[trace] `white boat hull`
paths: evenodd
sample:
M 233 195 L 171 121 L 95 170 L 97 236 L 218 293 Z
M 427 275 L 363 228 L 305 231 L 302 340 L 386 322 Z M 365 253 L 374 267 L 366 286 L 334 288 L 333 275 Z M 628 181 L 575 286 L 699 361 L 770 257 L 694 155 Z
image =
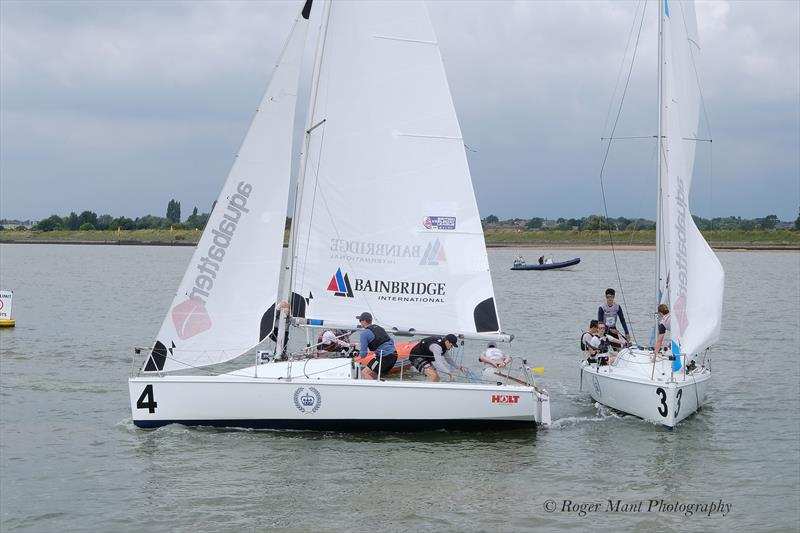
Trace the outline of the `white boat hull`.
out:
M 711 376 L 710 370 L 700 369 L 685 375 L 682 370 L 674 373 L 670 371 L 672 362 L 667 360 L 658 361 L 655 373 L 652 364 L 648 364 L 652 353 L 642 350 L 623 350 L 617 365 L 598 366 L 584 361 L 581 365 L 581 390 L 589 392 L 594 400 L 601 404 L 646 420 L 672 427 L 698 410 L 706 402 L 707 386 Z
M 256 367 L 216 376 L 199 376 L 145 375 L 129 378 L 129 386 L 132 418 L 135 425 L 142 428 L 154 428 L 173 423 L 188 425 L 264 429 L 294 429 L 336 431 L 412 431 L 442 429 L 480 430 L 494 428 L 532 427 L 536 424 L 550 424 L 549 397 L 545 391 L 527 386 L 462 383 L 430 383 L 414 381 L 376 381 L 352 379 L 349 365 L 344 369 L 341 360 L 312 360 L 307 364 L 296 362 L 290 365 L 284 362 L 258 366 L 259 377 L 255 375 Z

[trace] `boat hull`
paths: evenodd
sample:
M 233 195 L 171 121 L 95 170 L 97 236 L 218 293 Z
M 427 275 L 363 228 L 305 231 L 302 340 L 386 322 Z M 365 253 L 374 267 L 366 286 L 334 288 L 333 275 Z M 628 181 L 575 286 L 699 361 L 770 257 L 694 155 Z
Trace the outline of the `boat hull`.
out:
M 570 260 L 560 262 L 541 264 L 529 264 L 513 266 L 512 265 L 511 270 L 540 270 L 538 271 L 548 270 L 565 269 L 576 265 L 580 263 L 580 258 L 575 258 Z
M 581 390 L 589 392 L 594 400 L 601 404 L 649 421 L 672 427 L 698 410 L 705 402 L 708 383 L 711 375 L 710 371 L 704 371 L 691 375 L 683 376 L 682 372 L 676 373 L 676 377 L 671 377 L 668 373 L 661 378 L 647 379 L 626 374 L 625 369 L 618 369 L 613 366 L 598 366 L 584 362 L 581 366 Z
M 154 428 L 174 423 L 192 426 L 267 429 L 289 429 L 335 431 L 417 431 L 441 429 L 476 430 L 529 427 L 550 422 L 549 395 L 535 387 L 463 383 L 433 383 L 410 381 L 371 381 L 343 377 L 319 378 L 297 378 L 255 377 L 245 371 L 217 376 L 139 376 L 128 379 L 133 423 L 140 428 Z

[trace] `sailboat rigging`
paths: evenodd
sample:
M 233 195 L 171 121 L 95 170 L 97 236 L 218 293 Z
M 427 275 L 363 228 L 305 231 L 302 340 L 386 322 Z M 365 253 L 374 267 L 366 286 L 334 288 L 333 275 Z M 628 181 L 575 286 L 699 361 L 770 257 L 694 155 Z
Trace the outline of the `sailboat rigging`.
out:
M 282 248 L 290 176 L 293 118 L 311 2 L 307 0 L 284 48 L 265 95 L 155 342 L 138 374 L 128 380 L 133 420 L 138 427 L 156 427 L 171 423 L 256 428 L 342 430 L 482 429 L 550 423 L 548 392 L 536 385 L 524 359 L 516 362 L 522 384 L 507 375 L 494 382 L 427 383 L 392 379 L 373 381 L 359 379 L 359 366 L 348 358 L 315 359 L 306 351 L 287 353 L 284 342 L 285 328 L 358 328 L 353 317 L 366 310 L 391 334 L 411 336 L 451 333 L 463 340 L 477 339 L 510 342 L 513 337 L 500 328 L 482 230 L 460 130 L 435 35 L 424 3 L 395 2 L 325 2 L 313 73 L 287 265 L 283 265 Z M 211 376 L 184 372 L 232 360 L 259 347 L 272 332 L 276 344 L 275 353 L 244 368 Z M 284 267 L 290 271 L 282 290 L 279 283 Z
M 707 357 L 707 349 L 718 340 L 722 315 L 724 272 L 718 259 L 698 230 L 689 211 L 689 195 L 692 180 L 699 113 L 699 88 L 695 78 L 694 60 L 700 49 L 693 1 L 659 0 L 658 95 L 657 232 L 655 304 L 668 304 L 672 342 L 667 354 L 653 353 L 653 347 L 633 347 L 622 350 L 612 364 L 584 361 L 581 365 L 581 384 L 586 383 L 593 398 L 599 403 L 671 427 L 699 409 L 705 400 L 708 382 L 711 376 L 710 361 Z

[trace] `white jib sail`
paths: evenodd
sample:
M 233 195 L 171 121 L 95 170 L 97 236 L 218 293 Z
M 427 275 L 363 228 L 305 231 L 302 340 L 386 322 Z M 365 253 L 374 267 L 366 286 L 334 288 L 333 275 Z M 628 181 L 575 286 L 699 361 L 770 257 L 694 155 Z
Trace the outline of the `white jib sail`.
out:
M 699 89 L 695 68 L 700 53 L 693 2 L 664 2 L 663 24 L 664 34 L 664 115 L 666 196 L 662 208 L 668 213 L 667 244 L 666 250 L 668 270 L 672 338 L 679 343 L 682 353 L 695 354 L 714 343 L 719 338 L 724 288 L 724 272 L 718 259 L 698 230 L 692 218 L 689 207 L 689 193 L 691 188 L 696 140 L 698 136 Z
M 145 371 L 172 370 L 209 365 L 230 360 L 257 345 L 272 328 L 273 316 L 267 312 L 276 302 L 282 259 L 282 251 L 291 167 L 292 134 L 301 61 L 306 39 L 309 4 L 295 23 L 261 102 L 158 335 L 155 347 L 145 363 Z
M 424 3 L 406 1 L 332 2 L 319 65 L 315 107 L 309 124 L 316 125 L 309 137 L 303 187 L 296 227 L 293 291 L 308 299 L 306 317 L 340 323 L 356 323 L 355 316 L 364 310 L 372 313 L 376 322 L 388 328 L 464 333 L 500 331 L 485 245 L 461 133 L 435 34 Z

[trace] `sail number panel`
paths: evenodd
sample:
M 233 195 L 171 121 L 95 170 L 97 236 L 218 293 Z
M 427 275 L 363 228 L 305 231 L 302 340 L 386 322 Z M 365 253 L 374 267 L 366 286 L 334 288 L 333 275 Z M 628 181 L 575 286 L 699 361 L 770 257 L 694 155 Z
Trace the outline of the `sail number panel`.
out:
M 149 413 L 155 413 L 155 410 L 158 404 L 154 399 L 153 386 L 152 384 L 148 384 L 144 389 L 142 393 L 138 399 L 136 405 L 138 409 L 148 409 Z

